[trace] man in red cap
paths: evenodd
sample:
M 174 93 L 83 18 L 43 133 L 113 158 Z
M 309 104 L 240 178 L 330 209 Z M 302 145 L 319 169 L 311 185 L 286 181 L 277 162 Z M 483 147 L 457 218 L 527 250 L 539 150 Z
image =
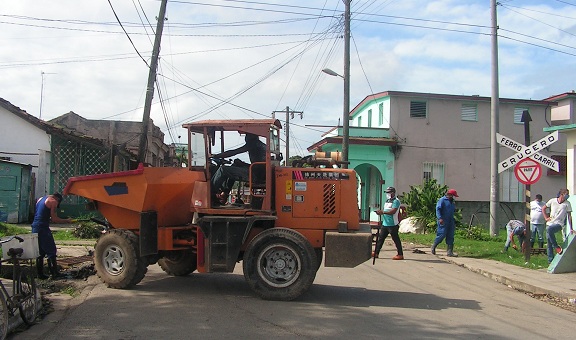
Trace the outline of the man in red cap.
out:
M 435 255 L 437 245 L 446 239 L 447 251 L 447 256 L 452 257 L 457 257 L 458 255 L 453 252 L 455 228 L 455 221 L 454 216 L 455 208 L 454 197 L 459 197 L 455 189 L 449 189 L 444 196 L 439 199 L 436 206 L 437 226 L 437 234 L 431 249 L 431 253 Z

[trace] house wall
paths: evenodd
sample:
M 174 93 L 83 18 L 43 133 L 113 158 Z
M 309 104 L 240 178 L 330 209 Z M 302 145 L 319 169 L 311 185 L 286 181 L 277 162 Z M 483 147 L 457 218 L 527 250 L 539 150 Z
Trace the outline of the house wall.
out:
M 68 128 L 92 137 L 104 140 L 111 144 L 125 146 L 134 156 L 138 154 L 142 122 L 126 121 L 90 120 L 84 118 L 73 112 L 71 112 L 53 119 L 51 122 Z M 165 166 L 165 162 L 170 162 L 169 157 L 169 147 L 164 142 L 164 136 L 159 127 L 155 126 L 151 119 L 148 126 L 147 145 L 147 152 L 145 162 L 153 166 L 159 167 Z
M 490 151 L 491 111 L 490 98 L 470 96 L 432 95 L 404 92 L 394 92 L 390 95 L 369 97 L 354 109 L 351 124 L 351 131 L 357 126 L 388 129 L 390 137 L 397 139 L 400 151 L 383 166 L 377 165 L 387 179 L 384 187 L 391 185 L 395 186 L 399 194 L 409 191 L 410 186 L 423 184 L 423 167 L 425 162 L 442 164 L 444 170 L 443 183 L 458 190 L 466 222 L 474 215 L 474 223 L 490 224 L 488 214 L 477 213 L 490 201 L 491 181 L 491 155 Z M 531 115 L 530 130 L 530 140 L 533 142 L 549 134 L 542 129 L 550 125 L 552 106 L 542 101 L 501 99 L 499 111 L 499 133 L 522 144 L 525 140 L 523 123 L 514 123 L 515 109 L 527 109 Z M 499 191 L 500 211 L 497 223 L 503 226 L 512 215 L 516 218 L 522 218 L 522 204 L 526 187 L 517 181 L 512 170 L 499 174 Z M 554 197 L 559 188 L 566 187 L 566 176 L 547 176 L 548 168 L 542 166 L 543 175 L 539 181 L 531 186 L 532 197 L 539 192 L 545 199 Z M 355 145 L 350 145 L 349 158 L 352 163 L 360 164 L 364 162 L 375 164 L 373 155 L 389 151 L 390 147 L 383 147 L 364 155 Z M 560 140 L 541 152 L 545 156 L 566 155 L 566 135 L 560 134 Z M 410 104 L 412 100 L 426 102 L 427 114 L 425 118 L 410 118 Z M 462 104 L 476 105 L 477 116 L 475 121 L 462 120 Z M 499 161 L 516 153 L 503 146 L 499 146 Z M 382 104 L 383 118 L 381 124 L 379 118 L 380 104 Z M 368 110 L 372 110 L 372 119 L 368 118 Z M 339 129 L 332 132 L 334 135 L 342 133 Z M 557 118 L 567 119 L 565 115 Z
M 32 165 L 32 171 L 35 177 L 34 196 L 40 197 L 48 193 L 50 187 L 45 184 L 50 181 L 46 177 L 50 172 L 50 167 L 49 163 L 39 161 L 50 150 L 50 136 L 46 132 L 11 112 L 0 106 L 0 137 L 0 156 L 5 157 L 9 157 L 11 161 L 26 164 Z
M 419 185 L 423 179 L 423 162 L 436 162 L 444 164 L 445 184 L 456 189 L 460 195 L 459 200 L 468 201 L 490 201 L 490 126 L 491 122 L 490 102 L 476 102 L 478 109 L 478 121 L 461 121 L 461 106 L 465 101 L 407 97 L 392 98 L 391 99 L 392 127 L 401 141 L 402 149 L 396 162 L 395 180 L 400 190 L 407 191 L 410 185 Z M 500 103 L 500 133 L 518 142 L 524 143 L 524 125 L 514 123 L 514 107 L 524 107 L 528 109 L 532 118 L 530 125 L 531 142 L 549 134 L 542 131 L 543 127 L 547 126 L 546 119 L 549 110 L 547 106 L 515 103 Z M 543 167 L 543 177 L 531 187 L 533 195 L 539 193 L 546 197 L 553 197 L 559 188 L 566 185 L 566 177 L 550 177 L 546 175 L 547 168 Z M 410 118 L 410 100 L 426 100 L 428 113 L 426 118 Z M 566 138 L 562 136 L 560 141 L 551 146 L 549 151 L 540 152 L 545 155 L 559 154 L 565 155 Z M 515 152 L 500 146 L 500 161 L 511 155 Z M 506 184 L 502 184 L 500 190 L 506 190 Z M 516 185 L 511 181 L 511 185 Z

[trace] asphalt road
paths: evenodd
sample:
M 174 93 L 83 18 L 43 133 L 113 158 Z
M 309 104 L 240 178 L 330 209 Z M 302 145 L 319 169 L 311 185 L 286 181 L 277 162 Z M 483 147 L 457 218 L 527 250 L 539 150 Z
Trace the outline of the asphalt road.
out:
M 150 266 L 147 276 L 134 290 L 115 290 L 106 288 L 101 284 L 96 285 L 84 301 L 64 314 L 60 322 L 39 338 L 46 339 L 249 339 L 325 339 L 362 339 L 366 338 L 417 339 L 521 339 L 541 338 L 572 339 L 576 314 L 542 302 L 456 265 L 445 262 L 429 254 L 407 253 L 405 261 L 393 261 L 388 258 L 395 254 L 386 251 L 373 267 L 371 261 L 353 269 L 321 268 L 311 289 L 298 300 L 290 302 L 263 301 L 255 296 L 244 281 L 240 263 L 233 274 L 195 274 L 185 277 L 169 277 L 157 265 Z M 13 339 L 30 339 L 24 331 Z

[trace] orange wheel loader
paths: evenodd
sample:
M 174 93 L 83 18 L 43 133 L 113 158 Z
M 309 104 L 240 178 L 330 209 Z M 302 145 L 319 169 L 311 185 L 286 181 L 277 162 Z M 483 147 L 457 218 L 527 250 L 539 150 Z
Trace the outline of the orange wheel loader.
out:
M 135 170 L 70 178 L 63 193 L 87 197 L 105 218 L 108 229 L 96 242 L 94 256 L 95 267 L 100 280 L 112 288 L 131 288 L 143 279 L 149 265 L 157 263 L 169 275 L 184 276 L 193 273 L 232 272 L 238 262 L 242 261 L 244 276 L 251 289 L 264 300 L 294 300 L 309 289 L 322 262 L 328 267 L 354 267 L 368 260 L 371 254 L 371 233 L 369 227 L 360 227 L 357 197 L 358 185 L 354 170 L 339 168 L 339 153 L 320 152 L 318 157 L 307 157 L 307 167 L 281 166 L 282 154 L 279 149 L 280 121 L 272 119 L 257 120 L 207 120 L 182 125 L 188 132 L 188 154 L 186 167 L 145 167 L 141 165 Z M 220 166 L 231 166 L 229 160 L 216 163 L 212 156 L 237 146 L 242 134 L 255 134 L 266 146 L 266 160 L 244 165 L 249 169 L 247 178 L 236 178 L 231 195 L 235 202 L 215 202 L 215 188 L 211 188 L 211 178 Z

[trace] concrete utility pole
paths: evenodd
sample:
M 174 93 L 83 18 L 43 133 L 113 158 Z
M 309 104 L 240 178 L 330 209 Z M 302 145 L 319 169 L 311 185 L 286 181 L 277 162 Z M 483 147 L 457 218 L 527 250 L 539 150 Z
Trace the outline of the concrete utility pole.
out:
M 288 160 L 290 156 L 289 153 L 289 138 L 290 140 L 289 133 L 289 122 L 290 118 L 294 119 L 294 113 L 299 114 L 301 119 L 302 119 L 303 115 L 303 111 L 290 111 L 289 106 L 286 106 L 286 107 L 285 111 L 273 111 L 272 113 L 272 117 L 275 118 L 275 113 L 285 112 L 286 116 L 285 132 L 286 136 L 286 149 L 284 159 L 285 157 L 285 164 L 288 165 Z
M 492 39 L 492 57 L 491 61 L 492 77 L 491 115 L 491 165 L 490 210 L 490 233 L 492 237 L 498 235 L 497 214 L 499 203 L 499 176 L 498 171 L 499 149 L 495 135 L 499 132 L 499 92 L 498 69 L 498 51 L 497 32 L 498 28 L 497 23 L 497 13 L 496 8 L 497 4 L 497 0 L 491 0 Z
M 160 10 L 157 21 L 157 26 L 151 62 L 148 79 L 143 117 L 141 134 L 139 144 L 138 159 L 138 163 L 145 163 L 147 147 L 147 138 L 151 107 L 154 93 L 154 85 L 156 78 L 156 73 L 160 49 L 160 46 L 163 28 L 167 3 L 167 0 L 162 0 Z
M 351 0 L 343 0 L 345 4 L 345 13 L 344 22 L 345 26 L 344 43 L 344 93 L 343 116 L 343 130 L 342 153 L 342 162 L 343 160 L 342 168 L 348 168 L 349 142 L 349 127 L 350 105 L 350 17 L 351 19 L 350 8 Z

